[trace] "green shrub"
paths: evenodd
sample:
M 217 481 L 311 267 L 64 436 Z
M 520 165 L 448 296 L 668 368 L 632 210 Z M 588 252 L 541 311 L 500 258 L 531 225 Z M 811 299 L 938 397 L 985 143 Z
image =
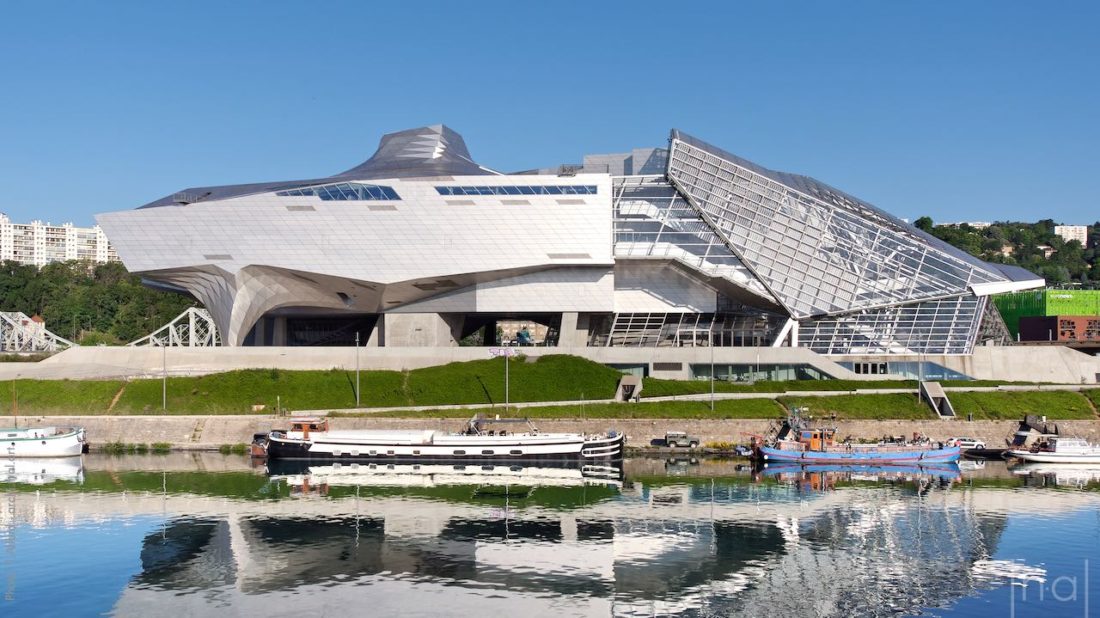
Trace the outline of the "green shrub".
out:
M 115 442 L 107 443 L 103 445 L 103 452 L 114 455 L 118 455 L 125 454 L 128 449 L 128 445 L 119 441 Z

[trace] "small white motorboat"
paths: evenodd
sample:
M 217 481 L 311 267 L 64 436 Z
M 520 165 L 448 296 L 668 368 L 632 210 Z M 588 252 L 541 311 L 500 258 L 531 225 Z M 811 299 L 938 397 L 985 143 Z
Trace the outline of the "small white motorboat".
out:
M 82 454 L 85 443 L 85 430 L 81 427 L 34 427 L 30 428 L 0 428 L 0 457 L 67 457 Z
M 1100 464 L 1100 446 L 1093 445 L 1081 438 L 1049 437 L 1028 449 L 1015 449 L 1008 451 L 1007 455 L 1023 461 L 1042 463 L 1093 464 Z

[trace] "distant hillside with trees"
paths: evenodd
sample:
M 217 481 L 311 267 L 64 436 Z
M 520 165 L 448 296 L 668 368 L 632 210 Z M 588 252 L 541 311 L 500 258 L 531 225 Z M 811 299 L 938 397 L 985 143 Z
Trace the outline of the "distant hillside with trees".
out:
M 153 290 L 140 284 L 140 277 L 130 274 L 121 263 L 93 264 L 82 262 L 51 263 L 41 268 L 7 261 L 0 266 L 0 311 L 20 311 L 30 316 L 37 315 L 43 316 L 47 330 L 83 345 L 127 343 L 148 334 L 171 320 L 186 308 L 197 304 L 194 300 L 181 295 Z
M 1088 240 L 1085 247 L 1077 241 L 1066 242 L 1054 232 L 1055 222 L 1049 218 L 1034 223 L 1012 222 L 997 222 L 985 227 L 973 227 L 968 224 L 935 225 L 930 217 L 925 216 L 914 221 L 915 226 L 979 258 L 992 262 L 1017 265 L 1045 278 L 1050 286 L 1078 285 L 1083 288 L 1100 289 L 1100 221 L 1088 226 Z

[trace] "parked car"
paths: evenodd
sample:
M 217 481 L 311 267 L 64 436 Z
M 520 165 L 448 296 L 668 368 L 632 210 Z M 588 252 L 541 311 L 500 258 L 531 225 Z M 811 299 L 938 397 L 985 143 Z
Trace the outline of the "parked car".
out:
M 670 431 L 665 433 L 665 445 L 672 448 L 681 447 L 694 448 L 698 448 L 700 444 L 699 438 L 693 436 L 689 436 L 686 432 L 676 431 Z
M 969 437 L 952 437 L 945 442 L 948 444 L 957 444 L 962 450 L 981 449 L 987 448 L 984 442 L 975 438 Z

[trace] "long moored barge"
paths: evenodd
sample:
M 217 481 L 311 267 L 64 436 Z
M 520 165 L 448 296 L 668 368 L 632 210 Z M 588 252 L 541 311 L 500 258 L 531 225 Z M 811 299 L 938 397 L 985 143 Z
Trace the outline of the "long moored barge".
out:
M 565 433 L 542 433 L 526 419 L 486 419 L 478 416 L 470 420 L 462 431 L 452 433 L 433 430 L 408 431 L 330 430 L 327 418 L 291 418 L 290 429 L 273 431 L 267 437 L 266 452 L 268 459 L 349 460 L 403 460 L 452 462 L 459 461 L 514 460 L 569 460 L 590 461 L 622 459 L 626 435 L 613 430 L 601 435 Z

